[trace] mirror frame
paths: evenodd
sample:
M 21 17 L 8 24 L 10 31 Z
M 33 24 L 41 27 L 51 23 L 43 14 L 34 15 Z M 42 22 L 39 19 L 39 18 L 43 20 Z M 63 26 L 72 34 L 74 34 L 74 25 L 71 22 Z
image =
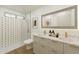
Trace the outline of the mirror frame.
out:
M 46 14 L 42 15 L 41 18 L 41 27 L 44 28 L 50 28 L 63 29 L 77 29 L 77 5 L 76 5 L 69 7 L 56 11 Z M 46 27 L 43 26 L 43 17 L 53 14 L 54 14 L 65 11 L 69 10 L 73 10 L 71 9 L 75 9 L 75 13 L 74 11 L 75 15 L 75 20 L 74 24 L 75 22 L 75 26 L 58 26 Z

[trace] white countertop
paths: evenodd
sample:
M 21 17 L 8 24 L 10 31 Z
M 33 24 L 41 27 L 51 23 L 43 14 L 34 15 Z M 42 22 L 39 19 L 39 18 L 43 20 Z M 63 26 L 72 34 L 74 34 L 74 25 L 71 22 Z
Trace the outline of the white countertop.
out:
M 38 34 L 33 34 L 31 35 L 35 36 L 48 39 L 61 42 L 64 43 L 71 44 L 77 46 L 79 46 L 79 38 L 73 37 L 69 37 L 65 38 L 63 37 L 59 38 L 61 37 L 58 38 L 46 35 Z

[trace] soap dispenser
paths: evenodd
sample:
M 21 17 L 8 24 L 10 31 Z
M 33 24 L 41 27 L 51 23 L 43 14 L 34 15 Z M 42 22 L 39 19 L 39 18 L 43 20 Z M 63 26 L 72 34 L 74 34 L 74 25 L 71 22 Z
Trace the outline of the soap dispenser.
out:
M 69 37 L 68 36 L 68 33 L 66 31 L 65 33 L 65 38 Z

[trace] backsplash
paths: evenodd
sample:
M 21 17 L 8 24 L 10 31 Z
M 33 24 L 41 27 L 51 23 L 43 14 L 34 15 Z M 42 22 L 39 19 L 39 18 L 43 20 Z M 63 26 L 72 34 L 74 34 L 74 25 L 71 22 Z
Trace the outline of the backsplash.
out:
M 75 37 L 79 38 L 79 30 L 73 29 L 50 29 L 40 28 L 42 29 L 37 29 L 33 30 L 32 34 L 33 33 L 40 34 L 44 34 L 44 31 L 46 31 L 46 34 L 49 34 L 49 30 L 54 30 L 56 32 L 54 33 L 59 33 L 59 36 L 64 37 L 65 37 L 65 32 L 67 32 L 69 38 L 70 37 Z

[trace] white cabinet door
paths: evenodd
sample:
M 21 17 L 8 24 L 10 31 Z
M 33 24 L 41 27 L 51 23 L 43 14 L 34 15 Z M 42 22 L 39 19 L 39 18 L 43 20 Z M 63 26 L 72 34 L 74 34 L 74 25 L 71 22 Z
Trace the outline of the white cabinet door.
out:
M 64 53 L 67 54 L 79 54 L 79 47 L 72 45 L 68 44 L 64 44 Z

